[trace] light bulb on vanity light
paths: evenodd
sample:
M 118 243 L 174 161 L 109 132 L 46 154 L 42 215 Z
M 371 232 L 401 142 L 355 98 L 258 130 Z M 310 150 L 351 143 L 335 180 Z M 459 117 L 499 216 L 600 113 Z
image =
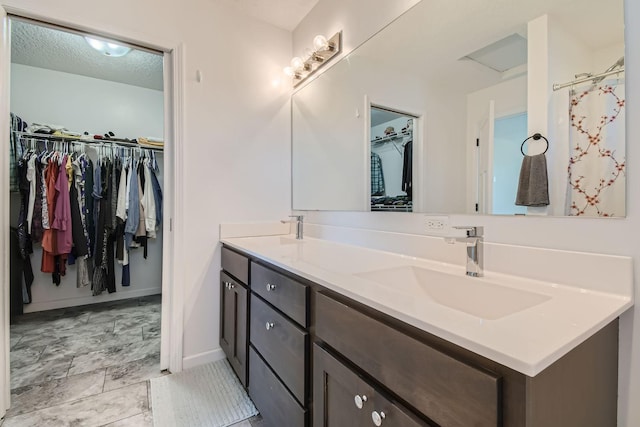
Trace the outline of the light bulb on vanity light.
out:
M 327 50 L 331 47 L 330 46 L 326 38 L 322 35 L 317 35 L 314 39 L 313 41 L 314 47 L 316 51 L 322 51 Z
M 291 67 L 292 67 L 294 71 L 298 71 L 304 68 L 305 65 L 303 59 L 299 57 L 293 57 L 291 61 Z
M 283 70 L 286 75 L 292 78 L 294 87 L 301 83 L 327 63 L 329 60 L 339 54 L 341 49 L 341 41 L 342 33 L 338 32 L 332 36 L 329 40 L 325 37 L 321 35 L 316 36 L 313 41 L 313 48 L 306 48 L 301 55 L 291 59 L 290 65 Z

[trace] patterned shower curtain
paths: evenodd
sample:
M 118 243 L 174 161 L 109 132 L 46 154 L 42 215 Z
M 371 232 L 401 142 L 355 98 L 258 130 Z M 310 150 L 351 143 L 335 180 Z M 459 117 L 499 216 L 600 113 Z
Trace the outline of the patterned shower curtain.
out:
M 573 216 L 584 216 L 605 217 L 625 215 L 625 112 L 624 84 L 622 79 L 604 81 L 585 87 L 572 89 L 570 93 L 570 156 L 568 170 L 567 204 L 564 213 Z

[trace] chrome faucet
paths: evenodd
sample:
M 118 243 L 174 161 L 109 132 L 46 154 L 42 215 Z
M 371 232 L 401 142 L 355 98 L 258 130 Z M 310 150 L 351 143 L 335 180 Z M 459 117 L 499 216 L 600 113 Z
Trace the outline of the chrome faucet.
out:
M 473 277 L 481 277 L 483 274 L 483 255 L 482 251 L 483 235 L 483 227 L 471 226 L 456 226 L 452 228 L 464 230 L 466 231 L 466 237 L 456 237 L 451 241 L 458 241 L 466 243 L 466 275 Z
M 281 220 L 281 223 L 296 223 L 296 239 L 300 240 L 303 239 L 303 220 L 304 216 L 302 215 L 291 215 L 288 217 L 295 218 L 295 220 L 288 220 L 290 221 Z

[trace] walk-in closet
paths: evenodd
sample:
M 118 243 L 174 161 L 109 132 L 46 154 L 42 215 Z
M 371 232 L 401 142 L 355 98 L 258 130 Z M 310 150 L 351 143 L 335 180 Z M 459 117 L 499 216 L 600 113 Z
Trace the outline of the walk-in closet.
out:
M 115 408 L 118 401 L 147 393 L 147 379 L 161 375 L 160 356 L 164 189 L 164 109 L 163 54 L 127 44 L 19 18 L 11 18 L 11 95 L 10 162 L 10 208 L 11 215 L 10 306 L 11 408 L 5 421 L 43 418 L 43 424 L 68 404 Z

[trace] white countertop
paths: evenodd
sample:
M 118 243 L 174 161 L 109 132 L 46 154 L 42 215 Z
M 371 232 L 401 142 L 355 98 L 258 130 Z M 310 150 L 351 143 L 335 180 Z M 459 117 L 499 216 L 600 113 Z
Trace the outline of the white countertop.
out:
M 460 346 L 529 376 L 535 376 L 617 317 L 633 305 L 632 297 L 491 272 L 486 272 L 484 277 L 467 279 L 489 286 L 499 285 L 520 292 L 542 295 L 545 300 L 537 305 L 491 320 L 483 318 L 440 304 L 423 292 L 415 292 L 403 284 L 391 286 L 364 277 L 376 277 L 375 272 L 390 268 L 409 266 L 432 270 L 444 277 L 441 273 L 464 277 L 464 268 L 450 264 L 311 238 L 297 241 L 290 236 L 267 236 L 222 239 L 222 243 L 275 265 Z

